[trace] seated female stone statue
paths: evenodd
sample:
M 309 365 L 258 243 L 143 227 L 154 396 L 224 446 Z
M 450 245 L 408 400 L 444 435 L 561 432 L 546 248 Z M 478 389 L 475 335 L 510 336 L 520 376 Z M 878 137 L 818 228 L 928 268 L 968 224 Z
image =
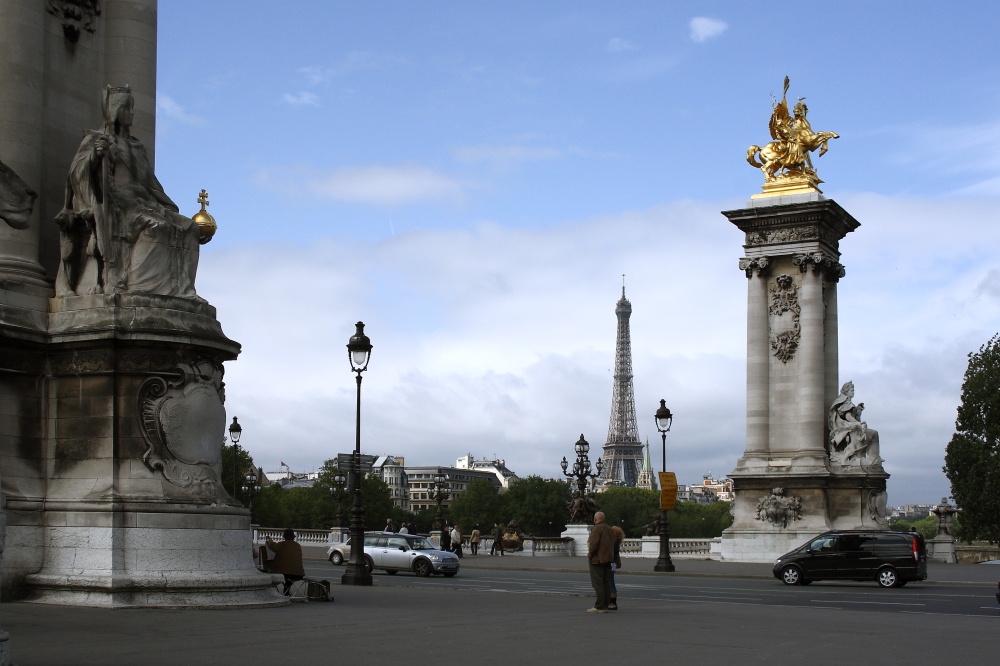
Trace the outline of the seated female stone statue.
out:
M 104 123 L 101 129 L 87 132 L 72 162 L 66 188 L 64 207 L 55 218 L 61 229 L 61 258 L 56 287 L 56 295 L 134 292 L 191 298 L 197 298 L 194 286 L 199 255 L 200 230 L 195 222 L 179 213 L 179 209 L 165 193 L 154 173 L 142 143 L 130 135 L 134 102 L 129 87 L 106 87 L 103 104 Z

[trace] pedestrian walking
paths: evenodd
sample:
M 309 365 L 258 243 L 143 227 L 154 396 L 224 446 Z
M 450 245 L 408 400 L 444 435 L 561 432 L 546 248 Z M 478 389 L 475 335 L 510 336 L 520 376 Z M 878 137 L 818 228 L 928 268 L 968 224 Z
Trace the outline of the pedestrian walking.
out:
M 618 609 L 617 604 L 617 590 L 615 582 L 615 572 L 622 567 L 620 553 L 621 545 L 625 537 L 623 529 L 618 526 L 613 526 L 612 531 L 614 535 L 614 560 L 611 567 L 610 588 L 610 602 L 607 609 L 614 611 Z
M 396 528 L 392 522 L 391 518 L 387 518 L 386 523 L 386 527 L 385 525 L 384 532 L 396 533 Z
M 409 532 L 408 528 L 406 523 L 401 523 L 401 525 L 398 531 L 399 534 L 408 534 Z
M 453 527 L 451 534 L 451 538 L 453 551 L 460 559 L 463 558 L 463 545 L 462 540 L 463 538 L 461 533 L 460 526 L 456 524 Z
M 407 525 L 408 533 L 416 536 L 417 532 L 412 522 L 407 522 Z
M 597 599 L 595 605 L 587 612 L 600 613 L 606 613 L 610 604 L 611 588 L 611 566 L 614 561 L 614 534 L 611 527 L 605 521 L 605 513 L 598 511 L 593 518 L 595 523 L 588 540 L 588 555 L 591 583 L 595 590 Z
M 494 548 L 500 556 L 504 556 L 504 533 L 503 529 L 497 524 L 495 524 Z
M 470 540 L 471 555 L 478 555 L 479 546 L 481 541 L 481 535 L 477 525 L 471 533 Z
M 451 540 L 451 535 L 446 525 L 442 529 L 440 536 L 440 549 L 446 552 L 450 552 L 452 547 Z

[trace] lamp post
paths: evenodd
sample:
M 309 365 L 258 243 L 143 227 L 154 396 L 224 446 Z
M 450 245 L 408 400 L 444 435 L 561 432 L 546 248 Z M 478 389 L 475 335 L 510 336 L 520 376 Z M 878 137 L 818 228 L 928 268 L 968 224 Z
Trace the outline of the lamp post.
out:
M 653 570 L 657 572 L 674 572 L 675 568 L 670 558 L 669 545 L 669 523 L 666 509 L 661 509 L 659 521 L 659 532 L 660 542 L 659 555 Z M 655 413 L 655 421 L 657 429 L 661 433 L 662 449 L 662 471 L 666 473 L 665 458 L 665 438 L 672 424 L 672 414 L 665 404 L 665 400 L 661 399 L 660 406 Z
M 259 483 L 261 479 L 256 471 L 252 469 L 245 476 L 245 483 L 242 488 L 243 494 L 248 499 L 252 525 L 254 523 L 253 504 L 254 500 L 261 490 Z
M 341 581 L 343 585 L 372 585 L 372 578 L 364 558 L 364 532 L 361 481 L 360 420 L 361 416 L 361 392 L 362 374 L 367 368 L 372 348 L 370 340 L 364 333 L 364 323 L 359 321 L 356 325 L 356 333 L 349 340 L 347 347 L 352 370 L 356 373 L 357 395 L 356 426 L 356 444 L 353 462 L 353 475 L 352 488 L 354 496 L 354 505 L 352 510 L 351 533 L 352 544 L 350 560 Z
M 335 475 L 334 480 L 334 486 L 330 488 L 332 499 L 338 503 L 338 508 L 336 516 L 336 526 L 341 529 L 344 525 L 343 520 L 343 501 L 347 496 L 347 490 L 345 486 L 346 480 L 342 472 L 338 471 Z
M 576 478 L 577 489 L 574 493 L 574 499 L 584 499 L 589 496 L 588 487 L 590 480 L 595 480 L 600 477 L 603 469 L 603 461 L 599 457 L 596 462 L 596 474 L 592 472 L 591 463 L 588 456 L 590 446 L 582 434 L 574 446 L 577 457 L 573 465 L 573 472 L 567 472 L 569 465 L 565 456 L 561 459 L 561 467 L 565 476 L 571 479 Z M 589 524 L 593 522 L 593 514 L 590 510 L 590 505 L 596 508 L 591 499 L 586 510 L 587 515 L 583 521 L 575 512 L 571 517 L 571 522 L 581 522 Z
M 444 490 L 447 477 L 439 474 L 433 478 L 435 490 L 434 498 L 437 504 L 437 512 L 435 520 L 433 524 L 432 529 L 440 531 L 444 528 L 442 506 L 442 502 L 449 499 L 449 494 Z
M 238 457 L 239 449 L 238 444 L 242 432 L 242 428 L 238 422 L 237 417 L 234 416 L 232 423 L 229 428 L 230 439 L 233 444 L 233 457 L 234 461 L 233 466 L 233 495 L 234 499 L 238 499 L 238 493 L 239 487 L 237 482 L 238 476 Z

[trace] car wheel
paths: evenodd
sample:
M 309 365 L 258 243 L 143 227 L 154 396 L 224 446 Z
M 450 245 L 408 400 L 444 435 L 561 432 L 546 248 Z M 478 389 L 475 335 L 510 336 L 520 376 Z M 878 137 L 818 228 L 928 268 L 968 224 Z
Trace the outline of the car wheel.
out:
M 339 551 L 335 551 L 330 555 L 330 563 L 336 566 L 339 566 L 343 564 L 343 555 Z
M 429 562 L 425 560 L 418 560 L 413 567 L 414 573 L 419 577 L 428 577 L 432 572 L 432 568 Z
M 373 572 L 374 566 L 373 561 L 370 557 L 366 556 L 364 557 L 366 569 L 369 575 Z
M 394 569 L 387 569 L 386 568 L 385 573 L 389 575 L 394 575 L 398 573 L 398 570 Z
M 886 588 L 890 588 L 898 586 L 900 581 L 897 572 L 892 567 L 887 567 L 880 570 L 877 575 L 877 581 L 880 587 Z
M 456 572 L 445 572 L 442 574 L 446 577 L 453 577 L 458 573 Z
M 792 566 L 786 566 L 781 571 L 781 580 L 787 585 L 798 585 L 802 583 L 802 577 L 801 572 L 798 567 Z

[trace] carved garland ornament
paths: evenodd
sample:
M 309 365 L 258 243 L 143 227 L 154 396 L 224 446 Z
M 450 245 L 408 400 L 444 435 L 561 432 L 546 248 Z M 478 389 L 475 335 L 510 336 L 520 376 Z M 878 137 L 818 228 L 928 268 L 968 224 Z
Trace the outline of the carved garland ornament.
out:
M 768 522 L 774 525 L 779 525 L 783 528 L 787 528 L 789 522 L 801 519 L 801 498 L 797 496 L 785 496 L 784 488 L 774 488 L 771 495 L 760 498 L 756 510 L 756 519 Z
M 769 337 L 771 347 L 776 358 L 785 363 L 793 358 L 799 344 L 801 335 L 801 327 L 800 323 L 801 307 L 798 301 L 798 290 L 791 276 L 783 274 L 776 278 L 776 283 L 771 289 L 771 303 L 768 310 L 770 316 L 779 317 L 788 312 L 792 313 L 792 328 L 776 334 L 771 331 Z
M 49 0 L 47 12 L 62 20 L 63 33 L 66 39 L 74 43 L 78 41 L 81 33 L 81 28 L 92 34 L 97 30 L 94 26 L 96 19 L 101 13 L 100 0 Z
M 774 229 L 746 232 L 746 245 L 759 245 L 775 243 L 803 241 L 808 240 L 817 240 L 819 237 L 819 231 L 817 226 L 802 226 L 796 227 Z

